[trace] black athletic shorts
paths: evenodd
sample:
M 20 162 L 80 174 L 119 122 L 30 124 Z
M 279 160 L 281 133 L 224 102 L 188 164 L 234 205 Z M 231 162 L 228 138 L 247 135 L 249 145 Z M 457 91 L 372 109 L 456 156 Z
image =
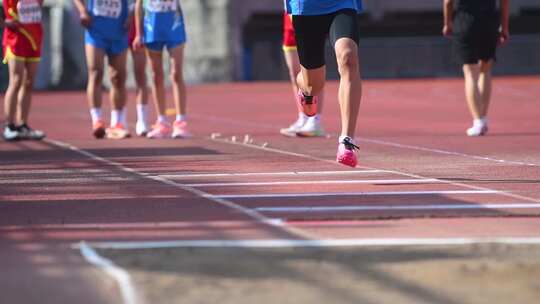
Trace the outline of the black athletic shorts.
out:
M 350 9 L 344 9 L 328 15 L 300 16 L 299 15 L 293 16 L 293 25 L 295 29 L 300 64 L 307 69 L 314 69 L 319 68 L 325 65 L 325 44 L 328 36 L 333 47 L 336 41 L 341 38 L 349 38 L 353 40 L 358 44 L 359 40 L 359 32 L 357 14 L 356 10 Z
M 498 14 L 494 12 L 492 13 L 473 14 L 468 12 L 457 11 L 454 18 L 453 35 L 453 50 L 455 59 L 461 64 L 474 64 L 481 60 L 495 59 L 496 55 L 496 51 L 499 34 L 498 30 L 499 28 Z

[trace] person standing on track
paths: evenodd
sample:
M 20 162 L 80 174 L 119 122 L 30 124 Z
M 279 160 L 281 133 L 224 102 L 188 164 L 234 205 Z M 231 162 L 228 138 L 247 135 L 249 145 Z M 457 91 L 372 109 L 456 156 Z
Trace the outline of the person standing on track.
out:
M 318 104 L 317 113 L 315 116 L 309 117 L 303 113 L 303 109 L 298 107 L 298 102 L 295 102 L 298 110 L 298 119 L 288 127 L 280 130 L 281 134 L 286 136 L 317 137 L 325 135 L 321 122 L 321 116 L 323 104 L 324 93 L 322 90 L 318 97 Z M 292 88 L 295 99 L 298 98 L 298 87 L 296 78 L 300 71 L 300 66 L 294 29 L 292 23 L 292 16 L 284 12 L 283 23 L 283 51 L 288 70 Z
M 41 45 L 43 33 L 41 21 L 42 13 L 42 0 L 3 0 L 3 6 L 5 18 L 2 22 L 4 29 L 2 42 L 4 54 L 3 62 L 8 64 L 9 70 L 9 84 L 4 99 L 4 106 L 6 123 L 3 132 L 4 139 L 8 141 L 24 139 L 39 140 L 43 139 L 46 134 L 42 131 L 29 128 L 28 121 L 31 105 L 33 84 L 41 54 Z
M 487 115 L 491 97 L 492 85 L 492 77 L 491 72 L 493 63 L 495 59 L 497 45 L 505 43 L 509 38 L 509 0 L 500 0 L 500 17 L 498 17 L 496 5 L 497 0 L 444 0 L 444 19 L 443 36 L 453 36 L 453 46 L 456 57 L 463 66 L 465 85 L 465 93 L 468 106 L 473 119 L 473 125 L 465 132 L 469 136 L 482 136 L 488 132 L 488 124 Z
M 95 0 L 87 0 L 86 6 L 83 0 L 73 0 L 79 12 L 81 23 L 86 29 L 85 34 L 85 47 L 88 71 L 88 77 L 87 94 L 92 122 L 93 135 L 99 139 L 105 137 L 113 139 L 121 139 L 131 137 L 126 124 L 124 108 L 126 103 L 126 60 L 127 56 L 129 16 L 128 0 L 109 0 L 105 1 Z M 101 116 L 102 94 L 102 85 L 104 70 L 104 57 L 107 56 L 111 84 L 110 97 L 112 109 L 110 127 L 106 129 Z
M 136 87 L 136 110 L 137 114 L 136 133 L 138 136 L 145 137 L 149 131 L 148 120 L 148 104 L 149 92 L 147 84 L 146 67 L 146 56 L 143 48 L 138 49 L 134 49 L 133 44 L 136 34 L 136 29 L 135 18 L 131 19 L 129 33 L 129 41 L 130 51 L 133 62 L 133 68 Z
M 354 143 L 354 138 L 361 97 L 361 83 L 358 50 L 359 32 L 357 15 L 362 9 L 362 0 L 285 0 L 287 12 L 293 15 L 293 24 L 296 34 L 301 70 L 297 77 L 297 82 L 299 87 L 298 98 L 299 105 L 307 116 L 317 115 L 318 97 L 324 87 L 326 75 L 325 58 L 325 43 L 328 35 L 336 54 L 340 80 L 338 98 L 340 103 L 342 128 L 338 143 L 337 162 L 352 167 L 357 166 L 357 157 L 356 152 L 358 148 Z
M 133 45 L 136 50 L 144 46 L 153 71 L 153 95 L 157 110 L 158 116 L 156 123 L 147 135 L 148 138 L 163 138 L 167 137 L 180 138 L 187 138 L 191 136 L 187 128 L 186 105 L 186 88 L 183 76 L 183 63 L 186 35 L 183 15 L 179 0 L 137 0 L 135 9 L 136 27 L 136 34 Z M 170 77 L 172 85 L 176 114 L 176 119 L 172 126 L 168 122 L 166 116 L 166 103 L 163 62 L 163 52 L 166 47 L 170 58 Z

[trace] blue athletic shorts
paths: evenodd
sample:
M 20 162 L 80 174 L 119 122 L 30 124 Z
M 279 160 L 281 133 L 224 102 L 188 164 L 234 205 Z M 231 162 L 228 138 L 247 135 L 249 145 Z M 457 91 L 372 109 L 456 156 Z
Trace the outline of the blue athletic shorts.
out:
M 88 31 L 85 31 L 85 43 L 95 46 L 96 48 L 103 49 L 107 55 L 112 56 L 120 54 L 128 48 L 128 39 L 127 35 L 126 35 L 120 39 L 112 39 L 102 38 L 95 35 Z
M 161 52 L 165 47 L 169 50 L 181 45 L 186 41 L 157 41 L 159 42 L 155 42 L 145 43 L 144 46 L 148 49 L 152 51 Z

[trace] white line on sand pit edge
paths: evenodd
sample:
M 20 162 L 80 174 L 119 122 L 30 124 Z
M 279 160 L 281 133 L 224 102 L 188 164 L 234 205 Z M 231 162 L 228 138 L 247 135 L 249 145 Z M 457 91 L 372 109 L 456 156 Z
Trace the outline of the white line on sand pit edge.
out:
M 134 288 L 129 275 L 127 271 L 115 265 L 112 261 L 101 256 L 89 245 L 84 242 L 78 243 L 78 248 L 87 262 L 100 269 L 116 281 L 118 285 L 124 304 L 137 304 L 141 303 Z
M 285 239 L 259 240 L 194 240 L 172 241 L 130 242 L 99 242 L 91 244 L 94 248 L 105 249 L 125 250 L 148 249 L 173 248 L 288 248 L 305 247 L 320 248 L 343 247 L 369 247 L 386 246 L 390 247 L 405 246 L 452 246 L 479 244 L 531 245 L 540 245 L 540 237 L 499 237 L 497 238 L 395 238 L 351 239 L 321 239 L 317 240 Z

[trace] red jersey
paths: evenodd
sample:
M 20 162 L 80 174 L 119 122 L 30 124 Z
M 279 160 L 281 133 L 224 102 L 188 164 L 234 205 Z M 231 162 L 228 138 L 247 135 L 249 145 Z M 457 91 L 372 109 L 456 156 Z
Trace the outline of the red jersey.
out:
M 6 20 L 15 20 L 19 22 L 19 26 L 16 30 L 5 27 L 3 37 L 4 61 L 14 58 L 19 60 L 30 61 L 39 61 L 41 54 L 41 46 L 43 33 L 42 26 L 42 0 L 3 0 L 3 5 L 4 13 Z
M 284 15 L 283 22 L 283 48 L 285 51 L 288 50 L 296 50 L 297 45 L 296 42 L 295 35 L 295 31 L 292 22 L 292 15 L 289 15 L 285 13 Z

